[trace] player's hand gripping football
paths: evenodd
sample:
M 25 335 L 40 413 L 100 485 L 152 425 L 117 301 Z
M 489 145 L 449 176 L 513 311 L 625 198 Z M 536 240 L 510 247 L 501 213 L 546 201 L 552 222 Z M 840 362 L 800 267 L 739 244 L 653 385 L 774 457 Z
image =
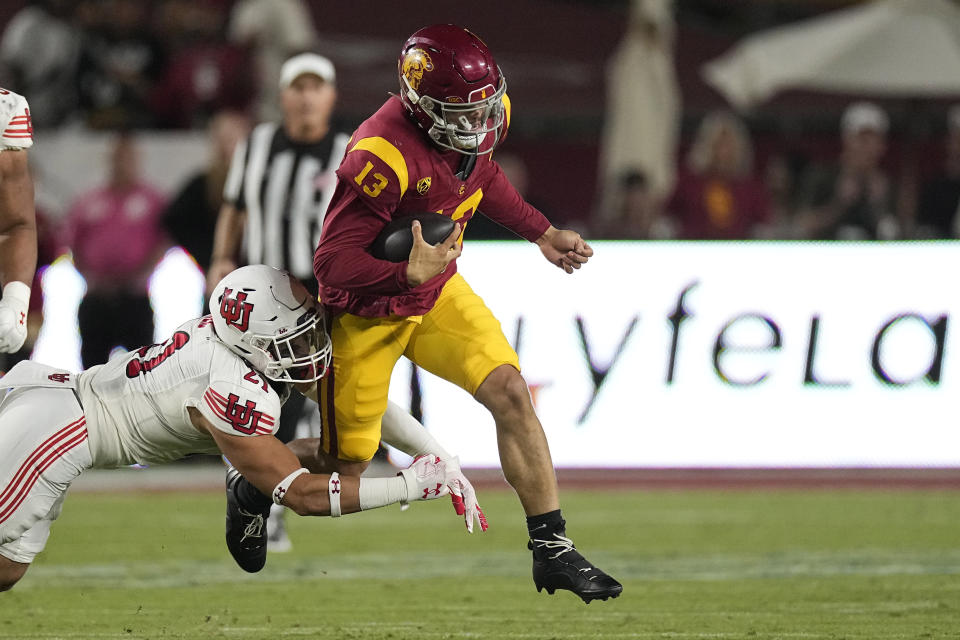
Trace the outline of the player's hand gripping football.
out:
M 592 249 L 577 232 L 570 230 L 561 230 L 552 226 L 536 241 L 546 259 L 568 273 L 573 273 L 573 269 L 579 269 L 594 253 Z
M 477 500 L 475 490 L 460 468 L 458 457 L 454 457 L 446 463 L 446 484 L 449 489 L 452 502 L 457 515 L 464 517 L 467 531 L 472 534 L 475 519 L 479 524 L 484 533 L 488 528 L 487 520 Z
M 457 258 L 461 253 L 462 249 L 458 241 L 461 231 L 461 225 L 457 223 L 446 239 L 436 245 L 432 245 L 426 242 L 423 237 L 420 222 L 415 220 L 412 224 L 413 244 L 407 266 L 407 281 L 411 287 L 416 287 L 444 272 L 448 264 Z

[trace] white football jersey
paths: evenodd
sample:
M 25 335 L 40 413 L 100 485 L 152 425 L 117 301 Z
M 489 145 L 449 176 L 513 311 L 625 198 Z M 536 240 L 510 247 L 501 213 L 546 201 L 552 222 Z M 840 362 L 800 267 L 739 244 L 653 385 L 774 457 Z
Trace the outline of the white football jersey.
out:
M 0 88 L 0 151 L 7 149 L 26 149 L 32 146 L 33 140 L 33 132 L 29 109 L 26 99 L 22 96 L 4 89 Z
M 178 459 L 193 453 L 218 453 L 218 448 L 210 436 L 197 430 L 190 421 L 187 408 L 194 407 L 216 428 L 228 434 L 243 436 L 271 435 L 276 433 L 282 400 L 263 376 L 230 350 L 216 337 L 210 315 L 183 324 L 162 344 L 144 347 L 79 374 L 76 387 L 87 421 L 94 467 L 113 467 L 141 463 L 160 463 Z

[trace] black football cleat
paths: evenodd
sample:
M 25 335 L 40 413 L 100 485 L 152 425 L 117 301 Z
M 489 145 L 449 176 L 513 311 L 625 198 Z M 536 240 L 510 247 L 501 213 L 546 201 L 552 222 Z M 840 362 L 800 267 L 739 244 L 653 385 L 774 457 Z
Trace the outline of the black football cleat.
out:
M 235 493 L 235 487 L 242 477 L 236 469 L 228 467 L 226 478 L 226 494 L 227 498 L 226 521 L 226 544 L 233 558 L 244 571 L 254 573 L 260 571 L 265 565 L 267 554 L 267 534 L 265 521 L 269 514 L 269 506 L 261 513 L 251 513 L 241 507 Z
M 605 600 L 618 597 L 622 591 L 622 585 L 613 578 L 594 566 L 577 551 L 570 539 L 553 533 L 553 540 L 532 539 L 528 543 L 528 547 L 533 553 L 533 576 L 538 592 L 544 589 L 551 595 L 558 589 L 570 590 L 588 604 L 595 599 Z

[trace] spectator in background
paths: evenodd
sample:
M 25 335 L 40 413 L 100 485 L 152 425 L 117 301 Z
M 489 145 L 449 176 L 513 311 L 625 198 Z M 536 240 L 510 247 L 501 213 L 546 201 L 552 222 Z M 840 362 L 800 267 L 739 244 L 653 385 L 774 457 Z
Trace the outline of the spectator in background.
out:
M 659 200 L 654 194 L 646 175 L 642 171 L 633 170 L 625 172 L 620 178 L 617 191 L 609 201 L 613 209 L 612 213 L 601 217 L 594 230 L 594 235 L 601 238 L 618 239 L 648 239 L 657 240 L 670 239 L 677 233 L 672 221 L 661 215 Z
M 166 247 L 160 221 L 165 202 L 160 193 L 140 179 L 138 150 L 132 136 L 124 134 L 118 137 L 110 151 L 108 184 L 79 196 L 67 215 L 64 243 L 72 252 L 75 266 L 86 281 L 86 292 L 78 311 L 82 363 L 85 368 L 106 362 L 113 347 L 136 348 L 153 343 L 153 313 L 147 292 L 148 280 Z
M 232 9 L 228 30 L 229 41 L 250 49 L 254 64 L 254 77 L 257 87 L 256 114 L 259 120 L 270 121 L 279 120 L 283 115 L 278 107 L 279 101 L 278 87 L 280 80 L 279 70 L 285 60 L 295 54 L 313 48 L 318 39 L 308 7 L 303 0 L 239 0 Z
M 224 42 L 225 20 L 221 0 L 165 0 L 159 8 L 157 20 L 169 61 L 157 86 L 153 89 L 151 103 L 159 126 L 177 128 L 204 128 L 214 113 L 227 109 L 243 111 L 252 103 L 254 82 L 250 74 L 236 72 L 249 67 L 246 54 L 241 48 Z
M 676 26 L 673 16 L 674 0 L 631 0 L 630 14 L 626 32 L 608 61 L 606 77 L 606 112 L 600 154 L 600 177 L 601 201 L 597 213 L 605 229 L 610 227 L 603 219 L 606 215 L 615 213 L 619 206 L 610 201 L 620 196 L 623 175 L 631 171 L 640 171 L 645 177 L 646 187 L 659 202 L 668 198 L 675 186 L 677 144 L 680 132 L 681 96 L 676 76 L 674 49 Z
M 716 111 L 707 115 L 700 124 L 687 159 L 687 167 L 680 174 L 675 191 L 667 206 L 678 226 L 678 237 L 685 239 L 743 239 L 764 235 L 770 219 L 770 203 L 763 183 L 753 175 L 752 148 L 748 132 L 743 122 L 732 113 L 725 111 Z
M 230 162 L 236 147 L 249 133 L 250 123 L 246 116 L 240 113 L 227 111 L 217 114 L 211 121 L 209 128 L 210 158 L 206 168 L 189 179 L 178 194 L 173 198 L 163 214 L 163 222 L 166 230 L 173 241 L 188 251 L 205 272 L 210 262 L 218 214 L 223 201 L 223 191 Z
M 4 31 L 0 45 L 0 63 L 9 78 L 9 86 L 20 93 L 29 97 L 33 123 L 40 128 L 51 128 L 61 125 L 71 117 L 77 106 L 76 75 L 80 52 L 80 33 L 70 21 L 76 3 L 66 0 L 38 0 L 29 4 L 14 15 Z
M 101 129 L 137 128 L 153 125 L 153 119 L 149 103 L 152 91 L 164 66 L 163 50 L 149 29 L 150 5 L 139 0 L 101 0 L 86 5 L 89 14 L 84 14 L 88 24 L 83 40 L 78 75 L 81 108 L 85 111 L 88 126 Z
M 860 240 L 883 240 L 897 238 L 901 229 L 894 215 L 892 188 L 888 177 L 880 165 L 886 150 L 886 139 L 889 123 L 886 113 L 877 105 L 867 102 L 859 102 L 851 105 L 844 111 L 841 122 L 842 148 L 838 165 L 825 167 L 814 167 L 804 181 L 797 218 L 797 236 L 810 239 Z
M 796 182 L 795 177 L 799 172 L 797 167 L 805 161 L 800 156 L 781 153 L 775 153 L 768 158 L 764 172 L 764 183 L 770 202 L 771 220 L 770 237 L 780 239 L 793 239 L 795 232 L 796 194 Z
M 960 208 L 960 105 L 954 105 L 947 113 L 947 135 L 944 141 L 945 158 L 941 173 L 923 185 L 919 205 L 916 235 L 923 238 L 950 238 L 960 236 L 960 217 L 956 216 Z

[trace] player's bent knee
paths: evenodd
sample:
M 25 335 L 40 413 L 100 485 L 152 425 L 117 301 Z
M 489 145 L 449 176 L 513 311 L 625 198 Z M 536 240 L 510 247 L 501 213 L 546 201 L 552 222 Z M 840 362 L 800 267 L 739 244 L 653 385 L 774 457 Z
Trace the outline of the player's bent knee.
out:
M 23 576 L 29 567 L 29 564 L 16 562 L 10 560 L 4 557 L 0 556 L 0 592 L 9 591 Z
M 507 412 L 520 412 L 526 410 L 531 404 L 529 389 L 525 380 L 516 368 L 510 365 L 501 365 L 488 375 L 477 391 L 476 399 L 484 405 L 495 415 Z
M 361 464 L 366 465 L 375 455 L 379 447 L 379 432 L 376 437 L 354 436 L 341 437 L 339 441 L 338 458 L 339 458 L 338 465 L 342 465 L 346 463 L 353 464 Z

